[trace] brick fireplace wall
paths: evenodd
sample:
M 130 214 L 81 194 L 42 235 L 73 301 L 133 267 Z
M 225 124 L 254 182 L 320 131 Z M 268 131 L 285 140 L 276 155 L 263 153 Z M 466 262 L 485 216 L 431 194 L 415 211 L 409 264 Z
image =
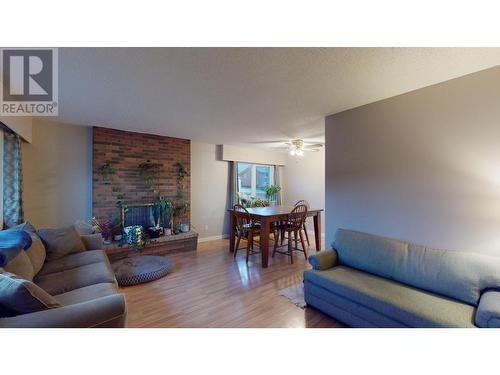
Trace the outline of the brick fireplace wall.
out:
M 162 165 L 162 171 L 158 181 L 161 194 L 167 198 L 177 202 L 177 163 L 181 163 L 188 172 L 188 176 L 184 177 L 184 201 L 190 203 L 191 192 L 190 175 L 190 169 L 191 145 L 189 140 L 163 136 L 131 132 L 98 127 L 93 127 L 93 185 L 92 190 L 93 208 L 92 206 L 93 216 L 100 217 L 107 217 L 111 214 L 120 216 L 120 211 L 116 204 L 117 198 L 110 185 L 104 183 L 101 176 L 97 172 L 99 167 L 109 161 L 113 169 L 116 173 L 113 177 L 114 184 L 118 186 L 123 194 L 123 201 L 128 204 L 150 203 L 154 201 L 154 195 L 140 174 L 138 166 L 142 163 L 148 161 Z M 189 224 L 190 214 L 189 211 L 183 219 L 184 222 Z

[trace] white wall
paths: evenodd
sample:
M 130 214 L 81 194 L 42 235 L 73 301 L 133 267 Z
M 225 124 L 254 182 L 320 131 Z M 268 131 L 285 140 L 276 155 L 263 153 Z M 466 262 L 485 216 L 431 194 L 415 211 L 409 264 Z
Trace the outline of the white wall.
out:
M 225 161 L 220 161 L 222 156 L 220 146 L 195 142 L 191 142 L 191 221 L 195 228 L 200 234 L 200 239 L 209 239 L 229 234 L 229 216 L 227 212 L 229 193 L 229 163 Z M 324 169 L 325 157 L 324 150 L 317 153 L 308 153 L 299 161 L 285 154 L 266 150 L 269 157 L 258 161 L 265 164 L 278 160 L 287 166 L 280 168 L 283 190 L 283 204 L 292 204 L 301 199 L 307 199 L 313 207 L 325 208 L 324 179 Z M 241 150 L 247 150 L 243 160 L 257 162 L 256 159 L 246 159 L 246 157 L 253 157 L 261 152 L 262 148 L 237 148 Z M 313 230 L 312 219 L 308 229 Z M 324 226 L 324 214 L 322 220 Z
M 229 216 L 226 211 L 228 202 L 229 163 L 225 161 L 220 161 L 218 146 L 211 144 L 191 142 L 191 222 L 195 229 L 199 234 L 200 239 L 220 238 L 224 234 L 229 234 Z
M 23 197 L 25 218 L 30 221 L 37 227 L 52 227 L 72 224 L 78 220 L 85 220 L 91 218 L 92 188 L 92 129 L 87 127 L 56 123 L 48 119 L 33 119 L 33 138 L 31 144 L 23 143 L 22 155 L 23 171 Z
M 264 148 L 265 147 L 250 147 L 230 145 L 222 145 L 222 160 L 229 161 L 245 162 L 249 163 L 260 164 L 279 165 L 281 166 L 286 164 L 287 157 L 287 153 Z
M 325 208 L 325 151 L 323 147 L 319 152 L 306 152 L 302 159 L 298 159 L 289 155 L 287 158 L 286 167 L 282 168 L 283 196 L 282 194 L 283 204 L 292 205 L 298 201 L 303 199 L 307 200 L 312 208 Z M 310 217 L 307 224 L 308 231 L 312 231 L 314 226 Z M 325 213 L 323 213 L 322 220 L 322 231 L 324 234 L 325 222 Z
M 500 66 L 327 117 L 326 122 L 326 173 L 327 243 L 331 243 L 335 231 L 338 227 L 354 229 L 442 248 L 486 253 L 500 257 Z
M 24 189 L 23 193 L 25 217 L 38 227 L 49 227 L 69 225 L 78 220 L 85 220 L 91 217 L 92 193 L 92 129 L 88 127 L 57 123 L 48 119 L 35 119 L 33 123 L 33 136 L 32 144 L 23 144 Z M 191 223 L 200 235 L 200 239 L 219 238 L 229 233 L 229 217 L 227 213 L 229 190 L 229 162 L 221 160 L 221 150 L 219 145 L 191 142 Z M 288 160 L 294 173 L 287 173 L 287 167 L 281 167 L 281 180 L 285 183 L 283 201 L 291 204 L 300 199 L 307 199 L 314 207 L 324 207 L 324 152 L 307 154 L 303 160 L 296 164 L 294 160 Z

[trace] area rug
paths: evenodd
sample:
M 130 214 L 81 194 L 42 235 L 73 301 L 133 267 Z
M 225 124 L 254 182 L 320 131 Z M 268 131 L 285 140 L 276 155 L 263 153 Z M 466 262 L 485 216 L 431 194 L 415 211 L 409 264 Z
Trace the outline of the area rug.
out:
M 291 302 L 297 306 L 303 309 L 306 307 L 306 303 L 304 299 L 304 293 L 303 284 L 304 283 L 300 282 L 289 287 L 278 291 L 278 295 L 285 297 Z
M 120 286 L 129 286 L 156 280 L 164 276 L 171 271 L 172 267 L 171 261 L 164 257 L 160 256 L 142 255 L 144 256 L 135 256 L 119 260 L 112 263 L 112 267 L 116 277 L 117 281 Z

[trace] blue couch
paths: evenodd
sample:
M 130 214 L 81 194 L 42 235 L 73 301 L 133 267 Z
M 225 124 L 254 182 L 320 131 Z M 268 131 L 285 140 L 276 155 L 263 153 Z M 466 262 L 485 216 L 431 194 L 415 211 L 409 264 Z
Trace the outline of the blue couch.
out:
M 340 229 L 336 233 L 332 250 L 322 251 L 308 258 L 313 269 L 304 271 L 304 295 L 307 304 L 350 326 L 361 327 L 500 327 L 500 258 L 470 253 L 441 250 L 349 230 Z

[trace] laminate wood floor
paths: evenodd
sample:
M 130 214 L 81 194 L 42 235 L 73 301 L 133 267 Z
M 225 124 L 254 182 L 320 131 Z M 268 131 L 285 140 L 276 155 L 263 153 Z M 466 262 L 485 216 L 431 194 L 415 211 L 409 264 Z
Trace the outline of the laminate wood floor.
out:
M 172 273 L 163 278 L 153 282 L 119 289 L 125 294 L 128 305 L 128 327 L 249 327 L 260 328 L 283 327 L 341 327 L 343 325 L 312 308 L 300 309 L 284 297 L 277 295 L 277 291 L 302 281 L 302 272 L 308 265 L 301 253 L 296 253 L 294 265 L 290 264 L 289 259 L 285 256 L 278 254 L 271 260 L 268 269 L 262 269 L 260 263 L 260 255 L 253 255 L 247 266 L 245 262 L 245 250 L 240 250 L 235 261 L 229 251 L 229 240 L 218 240 L 199 244 L 197 252 L 180 253 L 167 256 L 175 264 Z M 315 251 L 311 246 L 310 253 Z

